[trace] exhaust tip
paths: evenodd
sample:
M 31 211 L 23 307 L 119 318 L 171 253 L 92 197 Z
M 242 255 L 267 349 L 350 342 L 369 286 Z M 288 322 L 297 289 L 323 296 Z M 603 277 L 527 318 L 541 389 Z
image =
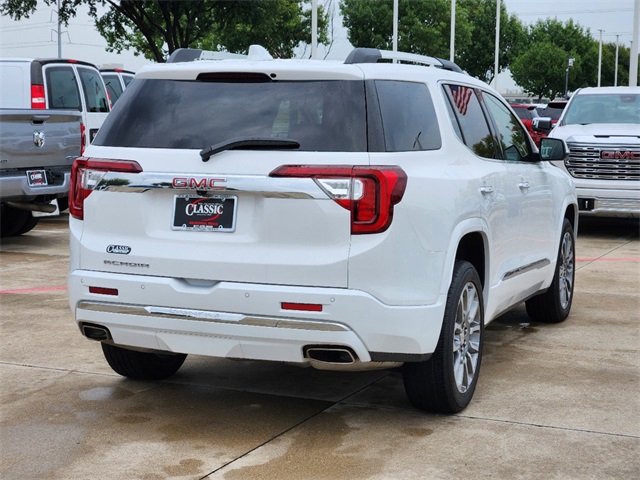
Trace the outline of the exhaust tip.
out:
M 88 324 L 81 324 L 81 330 L 83 335 L 92 340 L 101 341 L 106 341 L 111 339 L 110 331 L 106 328 L 98 325 Z
M 305 349 L 305 357 L 317 362 L 328 364 L 339 364 L 343 365 L 354 364 L 357 358 L 354 352 L 347 347 L 335 346 L 307 346 Z

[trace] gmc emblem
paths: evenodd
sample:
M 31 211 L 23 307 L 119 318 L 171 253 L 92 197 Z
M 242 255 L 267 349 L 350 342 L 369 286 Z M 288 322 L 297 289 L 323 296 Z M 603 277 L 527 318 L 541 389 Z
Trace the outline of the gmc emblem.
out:
M 600 157 L 603 159 L 615 159 L 636 160 L 640 160 L 640 151 L 625 151 L 627 152 L 619 151 L 601 151 Z
M 172 179 L 172 186 L 175 188 L 201 190 L 222 190 L 226 187 L 222 185 L 215 185 L 218 183 L 225 183 L 227 179 L 219 178 L 195 177 L 177 177 Z

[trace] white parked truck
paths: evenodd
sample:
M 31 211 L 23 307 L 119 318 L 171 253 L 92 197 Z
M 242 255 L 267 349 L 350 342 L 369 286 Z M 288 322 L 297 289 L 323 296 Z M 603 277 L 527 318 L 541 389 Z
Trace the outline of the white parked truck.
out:
M 566 140 L 571 153 L 563 162 L 554 162 L 571 175 L 576 186 L 580 215 L 620 217 L 640 217 L 640 87 L 601 87 L 580 89 L 572 96 L 556 126 L 549 132 L 549 137 Z

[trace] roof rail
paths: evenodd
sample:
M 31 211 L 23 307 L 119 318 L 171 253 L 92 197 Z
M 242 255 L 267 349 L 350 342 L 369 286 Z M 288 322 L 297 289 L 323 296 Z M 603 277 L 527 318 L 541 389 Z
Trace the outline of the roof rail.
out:
M 240 59 L 255 60 L 273 60 L 273 58 L 264 47 L 257 45 L 250 45 L 248 55 L 231 53 L 188 48 L 180 48 L 175 50 L 167 60 L 167 63 L 176 63 L 197 61 L 210 60 Z
M 344 63 L 347 64 L 370 63 L 376 63 L 382 59 L 389 59 L 404 62 L 425 65 L 458 72 L 463 73 L 463 71 L 459 66 L 452 62 L 439 58 L 416 54 L 375 49 L 373 48 L 355 48 L 347 57 Z

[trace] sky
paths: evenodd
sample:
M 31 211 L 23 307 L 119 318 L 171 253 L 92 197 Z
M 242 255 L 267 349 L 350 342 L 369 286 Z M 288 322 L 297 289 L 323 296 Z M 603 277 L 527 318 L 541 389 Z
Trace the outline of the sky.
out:
M 602 38 L 603 42 L 615 42 L 617 34 L 621 45 L 630 46 L 633 30 L 634 0 L 503 0 L 509 13 L 515 13 L 526 24 L 535 23 L 538 19 L 555 18 L 563 22 L 571 19 L 590 31 L 594 38 L 599 39 L 599 30 L 603 29 Z M 30 58 L 57 57 L 57 19 L 54 8 L 39 0 L 37 10 L 30 18 L 15 21 L 3 15 L 0 21 L 0 57 L 13 57 Z M 151 62 L 128 51 L 119 54 L 106 52 L 106 42 L 96 31 L 86 9 L 81 9 L 77 17 L 71 19 L 68 27 L 62 27 L 62 56 L 91 62 L 99 66 L 118 66 L 134 71 Z M 319 56 L 339 60 L 344 59 L 352 48 L 347 38 L 347 31 L 340 24 L 335 33 L 333 48 L 328 52 L 320 45 L 318 49 Z M 498 81 L 500 90 L 516 88 L 507 72 L 500 75 Z M 318 4 L 323 4 L 325 0 L 318 0 Z

